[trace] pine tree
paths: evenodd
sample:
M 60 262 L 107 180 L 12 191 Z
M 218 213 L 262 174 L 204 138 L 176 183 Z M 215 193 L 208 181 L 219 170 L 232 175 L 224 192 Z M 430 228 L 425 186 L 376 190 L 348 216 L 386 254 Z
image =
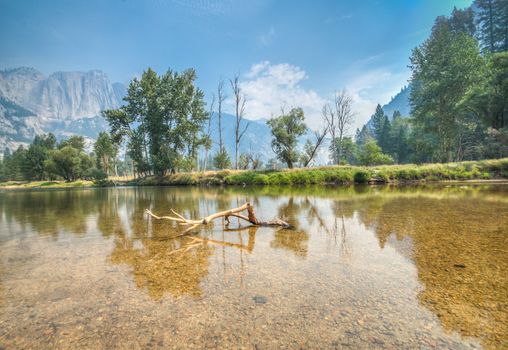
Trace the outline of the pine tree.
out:
M 371 119 L 372 121 L 372 125 L 374 136 L 378 142 L 383 130 L 383 126 L 385 119 L 385 114 L 380 104 L 376 105 L 376 110 L 374 114 Z

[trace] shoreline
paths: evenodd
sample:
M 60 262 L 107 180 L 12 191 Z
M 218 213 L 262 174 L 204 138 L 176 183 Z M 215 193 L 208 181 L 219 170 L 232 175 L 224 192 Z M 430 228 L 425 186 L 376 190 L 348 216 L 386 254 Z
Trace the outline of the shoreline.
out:
M 285 186 L 320 185 L 324 186 L 365 184 L 372 185 L 393 185 L 398 186 L 429 183 L 499 183 L 508 182 L 508 158 L 494 160 L 472 161 L 453 163 L 440 163 L 417 165 L 412 164 L 375 166 L 364 167 L 360 166 L 325 166 L 321 167 L 273 170 L 226 170 L 184 173 L 180 173 L 160 177 L 152 176 L 136 179 L 131 178 L 117 179 L 111 178 L 97 183 L 89 180 L 78 180 L 73 182 L 57 181 L 12 181 L 0 183 L 0 190 L 14 190 L 25 189 L 29 190 L 110 187 L 141 186 Z

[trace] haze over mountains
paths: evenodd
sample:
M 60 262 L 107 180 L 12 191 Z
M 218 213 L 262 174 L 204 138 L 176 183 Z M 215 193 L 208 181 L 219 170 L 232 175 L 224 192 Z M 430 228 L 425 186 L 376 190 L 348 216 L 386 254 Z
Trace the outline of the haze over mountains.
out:
M 13 150 L 19 146 L 29 144 L 36 134 L 51 132 L 61 139 L 73 134 L 80 135 L 92 140 L 97 136 L 100 131 L 109 130 L 108 124 L 100 115 L 100 111 L 120 107 L 127 88 L 121 83 L 112 83 L 104 72 L 97 70 L 85 72 L 56 72 L 46 76 L 32 68 L 21 67 L 0 72 L 0 151 L 6 148 Z M 274 156 L 270 146 L 271 136 L 270 131 L 264 120 L 249 120 L 250 125 L 241 144 L 241 152 L 258 152 L 265 161 Z M 394 110 L 399 110 L 404 116 L 409 114 L 408 98 L 410 89 L 405 87 L 383 108 L 390 118 Z M 223 114 L 223 133 L 226 146 L 231 155 L 234 150 L 233 129 L 234 115 Z M 215 115 L 212 121 L 212 140 L 218 140 L 217 124 Z M 325 151 L 316 162 L 321 163 L 327 162 Z M 301 140 L 302 145 L 307 137 L 312 137 L 312 132 L 308 132 Z

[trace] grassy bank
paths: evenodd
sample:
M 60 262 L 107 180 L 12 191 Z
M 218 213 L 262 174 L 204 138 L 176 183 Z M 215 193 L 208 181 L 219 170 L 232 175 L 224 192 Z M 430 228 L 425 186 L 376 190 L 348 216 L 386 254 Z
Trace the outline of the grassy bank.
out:
M 183 173 L 162 177 L 149 177 L 137 181 L 138 185 L 274 185 L 338 184 L 367 183 L 389 183 L 427 181 L 472 180 L 508 179 L 508 158 L 494 160 L 472 161 L 455 163 L 416 165 L 412 164 L 402 165 L 362 167 L 354 166 L 331 166 L 314 168 L 258 171 L 237 171 L 233 170 L 211 171 L 200 173 Z
M 94 182 L 86 180 L 78 180 L 73 182 L 57 181 L 31 181 L 33 182 L 16 181 L 0 182 L 0 189 L 34 189 L 57 188 L 77 188 L 90 187 L 94 186 Z
M 364 167 L 354 166 L 331 166 L 312 168 L 256 171 L 248 170 L 229 170 L 185 173 L 181 173 L 163 177 L 154 176 L 136 180 L 129 178 L 120 178 L 111 179 L 97 183 L 85 180 L 80 180 L 72 182 L 58 181 L 48 181 L 26 182 L 12 181 L 0 183 L 0 189 L 29 189 L 103 187 L 128 185 L 151 186 L 188 185 L 302 185 L 387 183 L 482 180 L 508 179 L 508 158 L 494 160 L 472 161 L 455 163 L 414 165 L 415 164 Z

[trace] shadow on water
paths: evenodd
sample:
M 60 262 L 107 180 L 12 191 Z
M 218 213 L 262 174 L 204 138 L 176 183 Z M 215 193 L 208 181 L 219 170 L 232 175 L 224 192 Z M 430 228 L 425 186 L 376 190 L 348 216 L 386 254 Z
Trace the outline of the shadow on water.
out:
M 25 237 L 34 232 L 41 238 L 53 240 L 89 238 L 110 241 L 112 247 L 105 259 L 108 265 L 127 267 L 135 286 L 154 300 L 163 300 L 166 295 L 178 299 L 186 296 L 198 299 L 205 298 L 213 288 L 228 291 L 231 282 L 226 279 L 226 271 L 231 270 L 243 286 L 251 275 L 259 279 L 264 264 L 256 257 L 288 263 L 288 271 L 310 271 L 330 279 L 342 269 L 356 278 L 362 265 L 369 263 L 357 257 L 381 255 L 386 250 L 393 251 L 414 266 L 420 287 L 416 294 L 418 304 L 433 313 L 445 330 L 480 339 L 486 348 L 508 347 L 508 185 L 433 186 L 412 187 L 264 187 L 213 189 L 185 188 L 132 188 L 67 191 L 7 192 L 0 194 L 0 245 Z M 219 220 L 213 224 L 199 229 L 193 235 L 171 239 L 183 229 L 172 222 L 148 220 L 144 214 L 145 208 L 164 215 L 172 209 L 191 219 L 240 205 L 247 201 L 253 202 L 259 217 L 268 218 L 278 216 L 296 226 L 295 230 L 247 227 L 235 222 L 230 228 Z M 0 265 L 0 294 L 4 294 L 1 282 L 17 270 L 8 271 L 10 263 L 24 265 L 26 259 L 37 259 L 37 253 L 13 254 Z M 288 273 L 289 280 L 300 286 L 314 277 Z M 378 247 L 369 246 L 362 239 L 369 233 L 374 234 Z M 324 289 L 332 291 L 334 285 L 312 286 L 314 292 Z M 390 266 L 374 266 L 383 274 Z M 277 275 L 271 283 L 277 283 Z M 209 287 L 213 281 L 217 287 Z

